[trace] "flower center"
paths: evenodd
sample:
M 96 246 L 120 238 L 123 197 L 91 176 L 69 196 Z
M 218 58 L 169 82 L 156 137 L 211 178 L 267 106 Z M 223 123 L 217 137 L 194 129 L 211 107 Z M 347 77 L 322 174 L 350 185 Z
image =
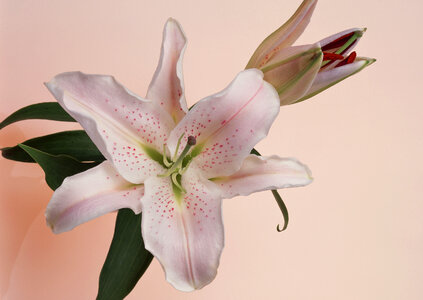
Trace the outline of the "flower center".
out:
M 158 177 L 166 177 L 170 176 L 174 186 L 178 188 L 181 192 L 186 193 L 185 189 L 181 186 L 181 176 L 187 169 L 192 160 L 192 159 L 188 154 L 190 150 L 196 143 L 196 138 L 193 136 L 189 136 L 185 147 L 179 156 L 177 156 L 182 139 L 184 135 L 183 133 L 178 140 L 178 141 L 174 155 L 169 160 L 166 154 L 166 144 L 163 145 L 163 164 L 169 169 L 163 174 L 158 175 Z M 189 158 L 188 160 L 185 158 Z

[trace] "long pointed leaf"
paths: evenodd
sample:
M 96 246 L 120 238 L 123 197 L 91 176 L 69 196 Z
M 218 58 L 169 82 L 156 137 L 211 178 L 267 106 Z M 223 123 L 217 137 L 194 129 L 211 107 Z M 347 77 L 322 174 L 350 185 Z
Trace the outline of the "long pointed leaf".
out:
M 279 232 L 283 231 L 287 228 L 289 221 L 289 215 L 288 210 L 282 198 L 278 192 L 277 190 L 271 190 L 272 193 L 282 213 L 284 220 L 284 225 L 281 230 L 279 223 L 277 226 L 277 231 Z M 253 148 L 250 153 L 258 156 L 262 156 L 261 155 L 255 148 Z
M 57 155 L 64 154 L 72 157 L 79 161 L 104 161 L 105 159 L 88 136 L 84 130 L 76 130 L 74 131 L 66 131 L 52 134 L 27 140 L 21 143 L 27 146 L 52 155 Z M 36 162 L 23 148 L 18 145 L 12 147 L 8 147 L 1 149 L 3 157 L 12 160 L 24 162 Z
M 0 130 L 6 126 L 18 121 L 30 119 L 41 119 L 61 121 L 72 122 L 76 122 L 57 102 L 45 102 L 41 103 L 30 105 L 20 109 L 13 113 L 0 123 Z
M 141 214 L 136 215 L 129 209 L 121 209 L 118 213 L 116 220 L 115 230 L 112 242 L 106 259 L 100 274 L 97 300 L 121 300 L 129 294 L 148 267 L 153 259 L 153 255 L 145 249 L 141 234 Z
M 41 167 L 45 173 L 45 179 L 50 188 L 53 190 L 57 189 L 62 183 L 65 178 L 84 171 L 93 167 L 99 164 L 98 162 L 94 163 L 82 163 L 69 156 L 63 155 L 53 155 L 43 152 L 31 147 L 21 144 L 18 145 L 29 154 Z

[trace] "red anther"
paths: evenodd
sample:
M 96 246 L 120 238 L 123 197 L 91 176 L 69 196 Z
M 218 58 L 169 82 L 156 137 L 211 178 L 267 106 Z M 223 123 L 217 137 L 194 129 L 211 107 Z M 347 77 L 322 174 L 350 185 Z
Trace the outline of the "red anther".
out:
M 355 51 L 354 51 L 348 56 L 347 60 L 347 64 L 353 63 L 357 55 Z
M 351 52 L 347 58 L 343 60 L 337 65 L 336 66 L 336 67 L 340 67 L 345 65 L 353 63 L 355 60 L 357 55 L 355 51 L 354 51 L 352 52 Z
M 323 56 L 323 61 L 330 60 L 340 60 L 344 59 L 344 56 L 343 56 L 339 54 L 328 52 L 323 52 L 324 58 Z
M 338 48 L 344 45 L 350 38 L 355 32 L 354 31 L 342 36 L 335 40 L 322 47 L 322 51 L 326 51 L 332 49 Z

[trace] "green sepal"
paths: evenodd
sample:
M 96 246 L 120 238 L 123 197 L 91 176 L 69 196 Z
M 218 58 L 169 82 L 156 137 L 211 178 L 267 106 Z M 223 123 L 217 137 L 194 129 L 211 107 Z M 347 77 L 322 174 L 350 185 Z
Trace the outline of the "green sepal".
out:
M 68 131 L 60 132 L 27 140 L 21 143 L 22 144 L 46 153 L 53 155 L 59 155 L 61 154 L 70 156 L 79 161 L 95 161 L 100 162 L 106 160 L 88 136 L 84 130 L 75 130 L 73 131 Z M 7 147 L 0 149 L 2 152 L 2 156 L 8 159 L 23 162 L 36 162 L 24 149 L 17 145 L 13 147 Z
M 278 232 L 284 231 L 287 227 L 289 222 L 289 217 L 288 210 L 282 198 L 278 192 L 277 190 L 271 190 L 272 193 L 282 213 L 284 220 L 284 225 L 281 230 L 279 223 L 276 228 Z M 261 155 L 255 148 L 253 148 L 250 153 L 258 156 L 262 156 Z
M 71 157 L 66 155 L 52 155 L 23 144 L 18 145 L 29 154 L 41 167 L 45 173 L 45 179 L 49 187 L 53 190 L 57 189 L 62 183 L 65 178 L 87 170 L 99 164 L 99 162 L 89 163 L 82 163 Z
M 76 121 L 56 102 L 43 102 L 24 107 L 20 109 L 13 113 L 0 123 L 0 129 L 15 122 L 30 119 L 40 119 L 61 121 L 72 122 Z
M 131 209 L 120 209 L 117 215 L 114 236 L 106 259 L 101 271 L 99 281 L 99 288 L 96 300 L 120 300 L 126 297 L 132 290 L 149 266 L 154 256 L 145 249 L 141 233 L 141 214 L 135 215 Z

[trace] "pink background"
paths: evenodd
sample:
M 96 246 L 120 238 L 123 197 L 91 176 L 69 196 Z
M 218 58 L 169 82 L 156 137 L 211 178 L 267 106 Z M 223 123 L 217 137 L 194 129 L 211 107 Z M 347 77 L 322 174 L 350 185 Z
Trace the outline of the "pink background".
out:
M 225 201 L 223 206 L 226 241 L 217 278 L 202 290 L 187 294 L 173 289 L 164 279 L 164 272 L 155 260 L 128 299 L 422 299 L 423 258 L 422 196 L 423 192 L 422 77 L 421 1 L 321 0 L 309 27 L 299 42 L 309 43 L 349 27 L 369 27 L 358 48 L 359 55 L 376 57 L 378 62 L 359 74 L 304 103 L 283 108 L 268 137 L 256 147 L 263 153 L 297 157 L 312 169 L 316 181 L 308 187 L 281 191 L 292 217 L 287 232 L 277 233 L 275 227 L 283 218 L 269 191 Z M 90 73 L 112 74 L 132 90 L 143 96 L 158 61 L 163 24 L 170 15 L 181 22 L 189 41 L 184 66 L 187 97 L 190 104 L 225 87 L 244 66 L 258 43 L 287 19 L 300 4 L 300 0 L 226 1 L 92 1 L 0 0 L 0 120 L 24 105 L 53 100 L 42 83 L 63 71 L 79 70 Z M 52 193 L 45 184 L 39 166 L 0 159 L 0 289 L 3 299 L 95 299 L 98 276 L 112 236 L 115 216 L 110 214 L 61 235 L 53 235 L 45 225 L 43 211 Z M 77 125 L 45 121 L 24 121 L 0 130 L 0 147 L 10 146 L 29 138 L 70 128 L 75 129 Z

